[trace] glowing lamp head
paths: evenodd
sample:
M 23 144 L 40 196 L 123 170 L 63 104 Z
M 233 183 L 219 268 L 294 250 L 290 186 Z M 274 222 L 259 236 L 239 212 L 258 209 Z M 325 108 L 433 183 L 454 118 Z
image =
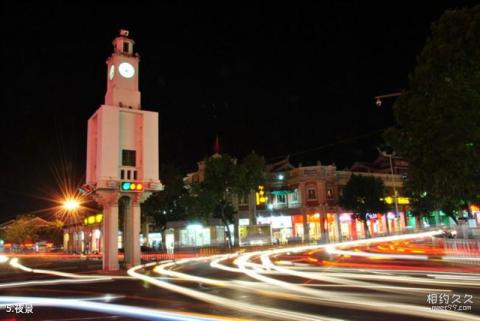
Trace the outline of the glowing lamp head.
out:
M 64 209 L 69 210 L 67 211 L 72 211 L 77 210 L 80 206 L 80 202 L 74 199 L 67 199 L 69 200 L 65 200 L 63 205 Z

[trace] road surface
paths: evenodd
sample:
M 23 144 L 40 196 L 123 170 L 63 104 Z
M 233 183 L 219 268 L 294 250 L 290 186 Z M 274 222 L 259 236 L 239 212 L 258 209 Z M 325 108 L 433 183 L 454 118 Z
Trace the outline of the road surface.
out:
M 62 259 L 47 257 L 3 257 L 0 267 L 0 304 L 5 304 L 0 310 L 2 320 L 240 320 L 469 320 L 480 320 L 480 267 L 474 253 L 447 253 L 434 239 L 436 232 L 427 232 L 420 234 L 395 236 L 336 244 L 273 248 L 269 250 L 151 262 L 131 269 L 126 273 L 107 274 L 99 272 L 101 261 L 87 261 L 74 258 Z M 14 307 L 24 310 L 15 314 Z M 33 313 L 25 313 L 30 307 Z

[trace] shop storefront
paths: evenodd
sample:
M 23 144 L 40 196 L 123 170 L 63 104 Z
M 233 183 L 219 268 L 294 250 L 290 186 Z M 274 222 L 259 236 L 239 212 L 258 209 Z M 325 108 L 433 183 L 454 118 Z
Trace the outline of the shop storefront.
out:
M 411 211 L 407 211 L 407 216 L 406 214 L 407 221 L 405 225 L 405 228 L 408 230 L 413 230 L 417 228 L 420 228 L 422 227 L 420 226 L 417 227 L 417 219 L 413 214 Z
M 326 221 L 328 234 L 328 241 L 331 242 L 335 242 L 339 240 L 340 240 L 339 222 L 338 222 L 337 218 L 337 214 L 333 213 L 327 213 L 327 217 Z
M 304 236 L 303 216 L 302 214 L 296 214 L 298 215 L 293 215 L 291 216 L 292 224 L 292 238 L 298 239 L 299 238 L 303 240 Z
M 362 222 L 357 219 L 355 219 L 352 213 L 340 213 L 339 216 L 340 231 L 341 235 L 341 240 L 356 240 L 364 235 L 363 230 L 363 226 Z
M 180 246 L 192 247 L 210 245 L 210 227 L 204 227 L 201 225 L 192 224 L 183 229 L 180 230 Z
M 429 227 L 447 225 L 451 225 L 456 223 L 442 211 L 434 211 L 429 214 L 422 217 L 423 221 L 424 227 Z
M 167 231 L 165 237 L 165 244 L 167 248 L 178 248 L 216 246 L 226 246 L 227 236 L 225 232 L 225 228 L 218 219 L 214 219 L 208 224 L 195 223 L 186 221 L 171 221 L 167 223 Z M 230 229 L 233 241 L 234 241 L 234 232 L 233 225 L 230 225 Z
M 311 214 L 307 216 L 309 227 L 309 235 L 310 241 L 316 241 L 320 240 L 322 236 L 321 219 L 319 212 L 314 214 Z
M 162 241 L 163 243 L 162 237 L 162 233 L 157 232 L 153 232 L 148 234 L 148 244 L 145 245 L 155 250 L 161 250 L 162 248 Z M 146 240 L 143 234 L 140 234 L 140 244 L 145 244 L 146 242 Z
M 469 221 L 469 223 L 470 227 L 475 228 L 480 226 L 480 205 L 471 205 L 470 208 L 471 214 L 472 212 L 473 219 Z
M 257 219 L 257 225 L 270 225 L 271 228 L 272 240 L 273 243 L 277 243 L 284 244 L 288 242 L 288 239 L 291 239 L 293 235 L 292 222 L 292 218 L 289 216 L 282 215 L 278 216 L 267 216 L 261 217 L 260 215 Z

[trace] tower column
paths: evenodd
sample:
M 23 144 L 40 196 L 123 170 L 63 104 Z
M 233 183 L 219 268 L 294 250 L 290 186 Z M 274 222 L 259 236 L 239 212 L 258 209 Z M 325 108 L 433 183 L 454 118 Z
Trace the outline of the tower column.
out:
M 131 240 L 131 232 L 130 234 L 131 226 L 131 203 L 130 199 L 121 198 L 121 204 L 120 211 L 121 209 L 120 215 L 122 215 L 123 222 L 122 239 L 122 243 L 124 251 L 124 262 L 131 262 L 131 252 L 130 248 Z
M 107 203 L 103 205 L 103 247 L 102 245 L 103 253 L 103 270 L 108 271 L 114 271 L 119 269 L 118 258 L 118 203 Z
M 126 238 L 129 242 L 124 246 L 125 250 L 125 258 L 127 267 L 132 267 L 140 264 L 141 258 L 140 242 L 139 238 L 140 230 L 140 206 L 138 202 L 133 202 L 127 207 L 126 216 L 126 226 L 129 226 L 126 229 Z

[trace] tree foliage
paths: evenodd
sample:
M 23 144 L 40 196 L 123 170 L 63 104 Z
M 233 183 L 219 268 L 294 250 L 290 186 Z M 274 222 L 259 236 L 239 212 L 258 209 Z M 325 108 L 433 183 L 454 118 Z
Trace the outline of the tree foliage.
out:
M 163 232 L 166 228 L 168 221 L 180 220 L 185 219 L 186 215 L 185 208 L 182 200 L 186 195 L 186 189 L 184 188 L 183 177 L 182 173 L 180 169 L 171 164 L 163 164 L 160 168 L 160 177 L 161 181 L 165 186 L 164 190 L 153 193 L 141 206 L 143 216 L 150 216 L 154 218 L 156 225 L 160 227 Z
M 352 175 L 343 189 L 342 195 L 339 201 L 340 205 L 345 209 L 354 212 L 364 224 L 365 234 L 368 238 L 370 234 L 367 223 L 367 213 L 385 213 L 387 207 L 383 200 L 385 193 L 385 189 L 382 179 L 371 176 Z
M 410 163 L 408 185 L 414 195 L 422 195 L 426 192 L 429 198 L 428 204 L 419 199 L 421 206 L 434 204 L 446 211 L 454 219 L 454 210 L 463 208 L 471 202 L 478 202 L 480 198 L 480 43 L 480 5 L 473 8 L 445 12 L 439 20 L 432 25 L 432 32 L 417 60 L 417 65 L 414 72 L 410 77 L 408 89 L 405 90 L 394 105 L 394 110 L 397 126 L 386 131 L 385 137 L 401 155 L 408 159 Z
M 2 234 L 4 241 L 16 244 L 20 244 L 32 242 L 45 241 L 52 241 L 57 244 L 60 242 L 63 224 L 59 221 L 46 221 L 32 215 L 21 215 L 16 218 L 12 224 L 8 225 Z
M 205 175 L 203 182 L 197 183 L 192 186 L 189 200 L 188 201 L 188 212 L 206 221 L 211 218 L 220 218 L 225 226 L 230 247 L 232 244 L 232 239 L 229 225 L 234 224 L 236 232 L 238 229 L 238 217 L 235 212 L 234 199 L 240 197 L 247 195 L 259 185 L 263 182 L 263 176 L 265 163 L 263 158 L 252 152 L 239 162 L 226 153 L 219 156 L 213 156 L 206 160 Z M 235 241 L 238 245 L 238 233 L 235 233 L 236 236 Z

